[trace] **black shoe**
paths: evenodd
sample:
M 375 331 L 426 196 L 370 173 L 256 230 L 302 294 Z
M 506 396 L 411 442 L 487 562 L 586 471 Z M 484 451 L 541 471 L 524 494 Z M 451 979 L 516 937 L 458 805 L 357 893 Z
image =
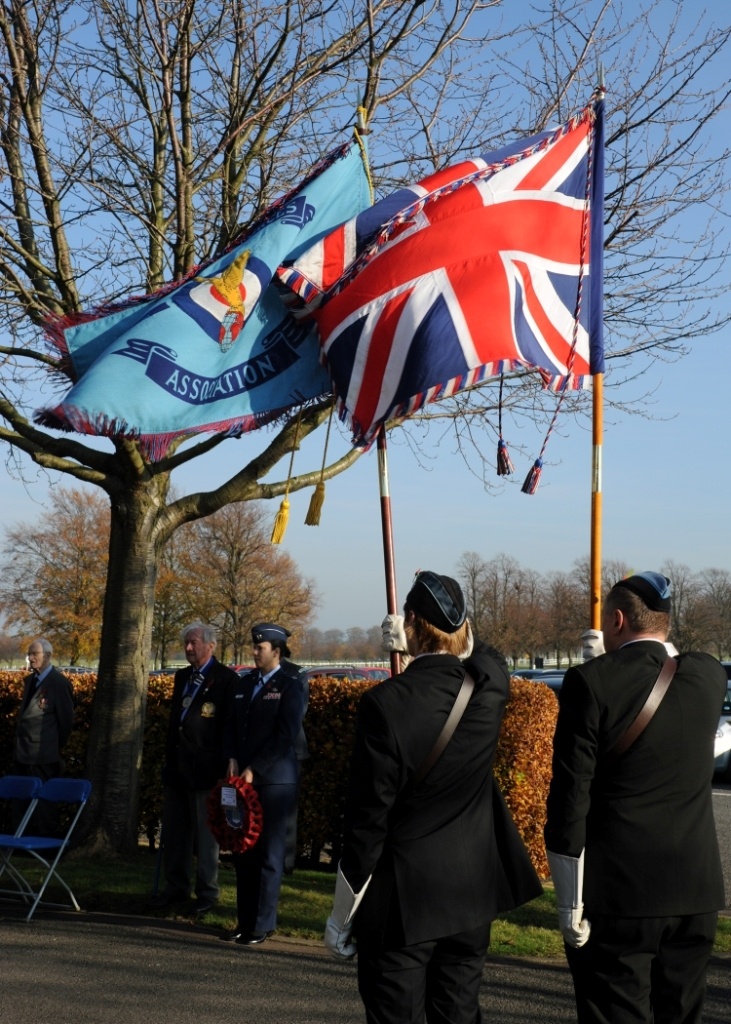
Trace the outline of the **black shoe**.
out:
M 273 930 L 262 934 L 240 934 L 234 940 L 237 944 L 244 945 L 255 945 L 264 943 L 273 933 Z
M 198 898 L 194 907 L 194 914 L 197 916 L 203 916 L 215 907 L 218 901 L 216 900 Z
M 240 931 L 235 929 L 227 932 L 220 936 L 220 941 L 231 942 L 235 942 L 244 934 Z
M 182 893 L 167 893 L 163 892 L 150 898 L 147 904 L 148 907 L 155 909 L 162 909 L 171 905 L 184 902 L 188 899 L 187 895 Z

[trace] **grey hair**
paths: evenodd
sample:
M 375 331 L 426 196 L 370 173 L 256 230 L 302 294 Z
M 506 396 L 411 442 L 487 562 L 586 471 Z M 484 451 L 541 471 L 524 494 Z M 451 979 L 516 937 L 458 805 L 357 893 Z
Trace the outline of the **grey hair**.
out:
M 199 632 L 204 642 L 216 644 L 217 640 L 216 628 L 213 625 L 204 623 L 200 621 L 195 621 L 184 628 L 181 634 L 182 642 L 185 644 L 189 634 L 194 631 Z
M 51 656 L 53 653 L 53 648 L 51 642 L 44 638 L 36 638 L 30 643 L 29 648 L 35 644 L 40 645 L 45 655 Z

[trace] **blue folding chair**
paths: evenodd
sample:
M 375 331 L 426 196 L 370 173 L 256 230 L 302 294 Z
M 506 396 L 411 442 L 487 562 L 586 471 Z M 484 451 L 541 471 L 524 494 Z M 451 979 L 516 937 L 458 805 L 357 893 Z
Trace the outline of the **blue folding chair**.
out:
M 35 800 L 47 800 L 55 803 L 78 804 L 77 808 L 62 838 L 41 837 L 30 834 L 0 835 L 0 876 L 5 869 L 15 883 L 16 889 L 12 891 L 14 896 L 31 905 L 26 918 L 28 922 L 38 906 L 66 909 L 72 908 L 79 912 L 80 907 L 71 889 L 58 872 L 57 867 L 91 792 L 91 784 L 88 780 L 57 778 L 42 783 Z M 44 869 L 41 883 L 37 889 L 18 864 L 17 860 L 11 864 L 10 859 L 15 851 L 23 851 L 31 856 Z M 41 900 L 51 879 L 55 879 L 66 891 L 70 899 L 70 903 L 56 903 Z M 25 824 L 32 820 L 32 809 Z M 55 856 L 50 859 L 55 850 Z
M 36 807 L 38 795 L 42 786 L 41 780 L 31 776 L 19 776 L 7 775 L 0 778 L 0 802 L 7 803 L 21 801 L 27 804 L 14 833 L 15 837 L 22 835 Z M 0 878 L 8 869 L 8 874 L 12 875 L 6 860 L 3 856 L 0 860 Z M 0 894 L 6 894 L 17 893 L 17 884 L 15 889 L 0 889 Z

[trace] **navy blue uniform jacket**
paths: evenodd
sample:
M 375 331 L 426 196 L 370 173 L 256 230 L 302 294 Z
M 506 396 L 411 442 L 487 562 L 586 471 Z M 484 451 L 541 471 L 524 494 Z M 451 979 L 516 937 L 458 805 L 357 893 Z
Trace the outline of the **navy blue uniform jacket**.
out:
M 305 696 L 299 676 L 285 666 L 280 668 L 252 701 L 252 693 L 259 676 L 258 669 L 240 678 L 232 690 L 226 724 L 224 745 L 226 758 L 236 758 L 240 772 L 249 766 L 254 774 L 254 786 L 261 784 L 297 784 L 299 773 L 295 746 L 301 728 L 305 710 Z

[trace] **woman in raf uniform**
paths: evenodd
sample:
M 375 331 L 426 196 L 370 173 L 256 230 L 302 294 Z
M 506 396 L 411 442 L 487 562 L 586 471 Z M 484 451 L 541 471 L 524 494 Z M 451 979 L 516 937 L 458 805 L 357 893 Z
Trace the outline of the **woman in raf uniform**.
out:
M 225 753 L 229 761 L 229 775 L 242 778 L 254 786 L 262 806 L 263 830 L 256 844 L 245 853 L 234 855 L 237 884 L 238 925 L 226 938 L 243 946 L 263 943 L 275 929 L 277 906 L 285 862 L 288 825 L 297 803 L 299 774 L 296 746 L 305 711 L 305 694 L 297 669 L 280 663 L 291 654 L 286 642 L 291 634 L 285 628 L 273 623 L 261 623 L 252 628 L 253 652 L 256 669 L 243 677 L 232 691 L 224 741 Z

